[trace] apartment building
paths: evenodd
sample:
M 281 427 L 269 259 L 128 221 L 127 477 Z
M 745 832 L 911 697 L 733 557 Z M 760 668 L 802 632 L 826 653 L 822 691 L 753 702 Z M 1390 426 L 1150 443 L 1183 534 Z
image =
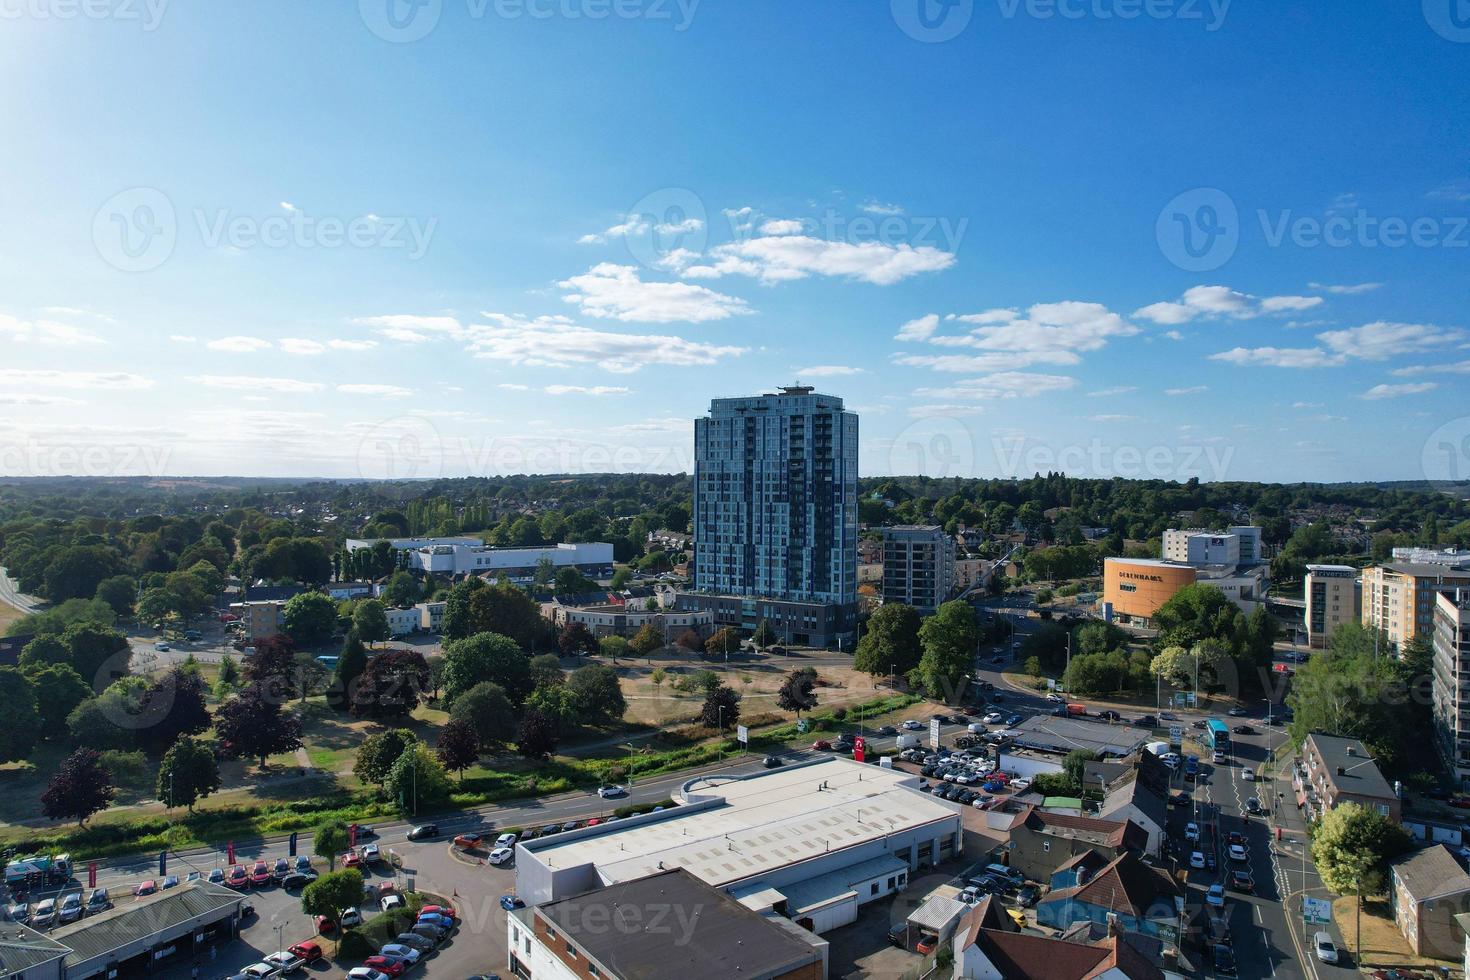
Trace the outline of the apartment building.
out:
M 1198 567 L 1216 565 L 1236 566 L 1257 564 L 1263 560 L 1261 528 L 1253 526 L 1233 526 L 1223 533 L 1203 529 L 1167 529 L 1162 536 L 1162 553 L 1165 560 L 1189 564 Z
M 230 604 L 230 611 L 238 616 L 244 625 L 245 638 L 250 642 L 282 633 L 284 629 L 284 601 L 269 600 L 267 601 L 249 601 Z
M 1458 776 L 1462 785 L 1470 784 L 1470 588 L 1437 594 L 1433 627 L 1433 658 L 1432 709 L 1442 757 Z
M 949 597 L 954 587 L 955 571 L 954 540 L 939 526 L 900 525 L 881 529 L 884 548 L 883 563 L 882 595 L 885 603 L 903 603 L 914 607 L 924 614 L 932 613 Z
M 1308 565 L 1305 581 L 1305 618 L 1310 649 L 1324 649 L 1333 633 L 1342 623 L 1359 621 L 1361 614 L 1361 589 L 1358 579 L 1358 570 L 1352 566 L 1314 564 Z
M 1365 569 L 1362 578 L 1362 598 L 1361 621 L 1364 626 L 1381 630 L 1393 646 L 1400 649 L 1420 634 L 1428 635 L 1432 629 L 1436 595 L 1470 585 L 1470 565 L 1456 566 L 1434 563 L 1394 562 Z
M 1342 802 L 1355 802 L 1374 810 L 1397 822 L 1401 819 L 1401 802 L 1394 788 L 1385 778 L 1360 740 L 1314 732 L 1308 735 L 1303 745 L 1300 764 L 1294 773 L 1293 782 L 1298 804 L 1304 808 L 1309 819 L 1316 819 Z
M 845 644 L 854 640 L 857 614 L 857 498 L 858 416 L 844 409 L 842 399 L 800 385 L 757 396 L 713 399 L 708 417 L 695 420 L 693 591 L 679 596 L 679 608 L 710 609 L 718 623 L 750 628 L 759 602 L 798 604 L 805 609 L 788 617 L 800 627 L 791 642 L 814 645 Z

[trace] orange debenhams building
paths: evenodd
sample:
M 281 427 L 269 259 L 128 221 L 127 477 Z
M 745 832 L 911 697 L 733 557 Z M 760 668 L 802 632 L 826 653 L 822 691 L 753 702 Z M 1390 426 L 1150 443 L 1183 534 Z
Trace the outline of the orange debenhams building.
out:
M 1114 617 L 1127 617 L 1132 620 L 1150 620 L 1162 605 L 1184 587 L 1196 583 L 1196 569 L 1190 565 L 1151 559 L 1106 558 L 1104 565 L 1104 601 L 1112 605 Z

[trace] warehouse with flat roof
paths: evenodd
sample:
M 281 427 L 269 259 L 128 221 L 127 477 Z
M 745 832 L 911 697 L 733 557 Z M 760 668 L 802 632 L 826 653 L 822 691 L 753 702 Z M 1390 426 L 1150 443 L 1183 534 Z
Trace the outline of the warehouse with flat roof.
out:
M 962 849 L 960 808 L 918 792 L 919 779 L 911 774 L 838 757 L 742 777 L 701 777 L 685 783 L 676 808 L 519 843 L 516 847 L 517 895 L 534 906 L 679 867 L 708 884 L 725 890 L 749 908 L 785 915 L 817 933 L 855 920 L 858 907 L 902 891 L 910 871 L 949 859 Z
M 1037 715 L 1008 730 L 1014 737 L 1013 745 L 1044 752 L 1064 754 L 1077 749 L 1090 750 L 1104 757 L 1123 757 L 1129 755 L 1146 741 L 1149 735 L 1149 731 L 1118 724 L 1047 715 Z

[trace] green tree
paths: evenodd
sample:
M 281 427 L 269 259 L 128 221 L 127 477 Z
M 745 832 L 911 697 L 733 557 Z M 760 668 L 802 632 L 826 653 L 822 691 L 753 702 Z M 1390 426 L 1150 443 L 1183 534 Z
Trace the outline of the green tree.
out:
M 627 703 L 616 672 L 609 666 L 598 664 L 589 664 L 574 671 L 567 680 L 567 688 L 571 693 L 578 712 L 585 723 L 593 725 L 607 724 L 621 720 L 627 709 Z
M 392 720 L 405 718 L 417 708 L 421 693 L 427 689 L 429 669 L 424 657 L 418 651 L 409 649 L 395 649 L 382 652 L 370 660 L 358 681 L 351 707 L 353 717 Z
M 533 688 L 561 686 L 566 679 L 561 667 L 560 658 L 552 654 L 540 654 L 530 659 L 529 664 Z
M 757 648 L 764 649 L 776 643 L 778 638 L 775 631 L 766 619 L 762 618 L 751 638 Z
M 131 575 L 122 574 L 110 577 L 99 582 L 95 597 L 102 600 L 111 607 L 119 618 L 125 619 L 132 616 L 138 592 L 136 582 Z
M 371 643 L 387 640 L 391 636 L 384 603 L 376 599 L 366 599 L 357 604 L 352 615 L 352 628 L 364 642 Z
M 118 723 L 132 714 L 119 691 L 107 690 L 100 695 L 81 701 L 66 718 L 66 725 L 72 744 L 101 751 L 114 750 L 132 750 L 135 746 L 133 729 Z
M 816 671 L 810 667 L 790 672 L 783 682 L 778 692 L 777 705 L 784 710 L 794 712 L 799 719 L 803 710 L 810 710 L 816 706 L 817 698 L 814 690 L 817 678 Z
M 335 870 L 335 860 L 346 852 L 350 838 L 348 827 L 345 822 L 335 819 L 330 819 L 317 825 L 313 833 L 313 855 L 329 860 L 329 870 Z
M 25 671 L 35 693 L 35 710 L 38 716 L 37 729 L 42 738 L 49 740 L 61 740 L 67 736 L 67 719 L 80 703 L 95 696 L 92 689 L 68 664 L 54 664 L 49 666 L 33 668 Z
M 576 698 L 566 686 L 560 683 L 554 684 L 542 684 L 535 689 L 526 701 L 526 710 L 533 710 L 553 722 L 561 733 L 572 732 L 581 722 Z
M 1408 850 L 1411 845 L 1410 834 L 1387 817 L 1356 802 L 1343 802 L 1327 811 L 1319 821 L 1311 838 L 1312 857 L 1324 885 L 1337 895 L 1355 895 L 1360 906 L 1363 895 L 1381 894 L 1386 890 L 1389 862 Z
M 620 591 L 626 587 L 629 582 L 633 579 L 634 574 L 633 570 L 625 566 L 622 566 L 615 569 L 614 573 L 611 580 L 610 587 L 613 591 Z
M 960 600 L 943 603 L 934 615 L 925 620 L 920 630 L 920 640 L 923 650 L 916 672 L 919 681 L 931 695 L 953 702 L 959 700 L 965 692 L 979 638 L 973 612 L 969 605 Z
M 514 739 L 516 732 L 516 720 L 512 704 L 500 686 L 490 682 L 479 682 L 456 698 L 450 712 L 450 719 L 468 724 L 478 737 L 481 747 L 486 748 L 506 744 Z
M 330 704 L 338 710 L 350 710 L 358 682 L 358 680 L 366 668 L 368 660 L 365 646 L 357 631 L 354 629 L 349 631 L 339 656 L 335 670 L 333 687 L 328 699 Z
M 517 748 L 522 755 L 530 759 L 544 759 L 554 752 L 559 742 L 559 727 L 554 719 L 549 718 L 532 707 L 524 713 L 519 726 L 517 738 Z
M 701 723 L 708 728 L 719 728 L 722 732 L 737 724 L 740 716 L 741 695 L 730 687 L 717 681 L 706 686 L 705 698 L 701 708 Z
M 0 667 L 0 762 L 20 761 L 26 758 L 33 749 L 39 733 L 39 718 L 35 690 L 32 684 L 20 671 L 10 667 Z
M 224 705 L 215 720 L 215 729 L 226 756 L 256 758 L 263 768 L 268 755 L 292 751 L 302 746 L 302 727 L 299 719 L 283 711 L 279 698 L 261 684 L 249 684 Z
M 503 581 L 474 591 L 469 597 L 469 624 L 471 634 L 492 633 L 508 636 L 523 649 L 534 650 L 538 643 L 543 642 L 547 631 L 546 621 L 542 618 L 539 605 L 524 591 L 511 583 Z
M 644 625 L 630 641 L 630 648 L 639 656 L 647 657 L 664 646 L 664 638 L 662 632 L 651 622 Z
M 388 795 L 397 802 L 400 810 L 409 815 L 416 815 L 423 806 L 433 806 L 449 798 L 452 791 L 452 785 L 444 768 L 426 745 L 416 742 L 406 747 L 390 768 L 384 788 Z
M 739 650 L 742 641 L 740 633 L 736 628 L 728 626 L 722 628 L 711 635 L 704 645 L 705 654 L 725 654 Z
M 364 878 L 357 869 L 345 869 L 339 872 L 333 871 L 319 877 L 304 888 L 302 894 L 302 909 L 308 916 L 322 916 L 333 924 L 333 931 L 339 930 L 343 911 L 354 909 L 363 901 Z
M 622 659 L 627 659 L 631 648 L 627 640 L 619 636 L 607 636 L 599 639 L 599 653 L 616 664 Z
M 411 606 L 420 599 L 421 595 L 420 585 L 411 573 L 401 570 L 394 573 L 383 593 L 383 599 L 390 605 L 401 608 L 406 608 Z
M 328 640 L 337 628 L 336 606 L 326 594 L 318 592 L 306 592 L 292 597 L 284 604 L 283 619 L 285 632 L 297 643 L 303 646 L 315 646 Z
M 444 650 L 444 697 L 451 703 L 463 692 L 483 681 L 489 681 L 501 687 L 514 705 L 522 704 L 533 688 L 530 661 L 512 638 L 494 633 L 482 633 L 447 643 Z
M 913 607 L 900 603 L 884 603 L 869 619 L 866 632 L 859 642 L 854 657 L 853 665 L 855 669 L 876 677 L 892 674 L 901 677 L 918 667 L 923 651 L 918 638 L 922 619 Z
M 365 784 L 375 784 L 380 786 L 386 783 L 393 765 L 409 746 L 417 742 L 416 736 L 406 729 L 397 728 L 372 734 L 363 739 L 358 748 L 353 769 L 354 774 Z
M 60 639 L 68 650 L 70 662 L 79 675 L 93 684 L 94 690 L 100 690 L 128 673 L 129 645 L 125 636 L 116 630 L 86 622 L 69 625 L 62 633 Z
M 220 788 L 221 781 L 217 763 L 211 750 L 192 738 L 183 736 L 165 752 L 160 763 L 156 786 L 157 795 L 169 808 L 183 804 L 192 812 L 197 801 L 210 795 Z

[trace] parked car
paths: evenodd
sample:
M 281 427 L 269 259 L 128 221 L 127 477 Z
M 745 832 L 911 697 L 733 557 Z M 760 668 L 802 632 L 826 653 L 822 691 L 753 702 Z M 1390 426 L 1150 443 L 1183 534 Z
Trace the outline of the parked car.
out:
M 298 855 L 294 862 L 294 868 L 296 872 L 304 874 L 314 874 L 310 858 L 304 855 Z
M 1247 850 L 1243 845 L 1237 844 L 1230 844 L 1228 850 L 1228 855 L 1231 860 L 1237 862 L 1247 862 L 1250 858 Z
M 1205 867 L 1205 856 L 1202 851 L 1196 850 L 1191 853 L 1189 862 L 1192 869 L 1198 869 L 1203 870 Z
M 364 966 L 351 968 L 347 973 L 347 980 L 388 980 L 387 975 L 373 968 Z
M 405 903 L 403 897 L 397 894 L 389 894 L 381 897 L 380 902 L 380 907 L 383 912 L 389 912 L 395 909 L 404 907 Z
M 404 961 L 411 965 L 417 963 L 421 957 L 421 951 L 411 946 L 395 943 L 391 943 L 383 946 L 380 951 L 380 955 L 389 956 Z
M 244 890 L 248 888 L 250 884 L 250 876 L 242 866 L 235 865 L 226 874 L 224 883 L 226 886 L 238 890 Z
M 914 719 L 909 719 L 902 722 L 902 728 L 909 731 L 918 731 L 922 730 L 926 727 L 924 723 Z M 943 725 L 947 720 L 942 716 L 934 716 L 940 720 Z
M 500 897 L 499 902 L 501 908 L 507 911 L 513 911 L 525 907 L 525 903 L 515 895 L 511 894 L 505 894 Z
M 1319 931 L 1314 934 L 1313 943 L 1315 954 L 1320 961 L 1329 964 L 1336 964 L 1340 961 L 1338 951 L 1329 934 L 1324 931 Z
M 282 974 L 291 973 L 305 965 L 305 959 L 288 951 L 279 951 L 265 956 L 261 962 L 269 965 Z
M 455 836 L 453 842 L 455 846 L 464 849 L 472 849 L 478 847 L 482 843 L 483 837 L 479 833 L 467 832 Z
M 141 882 L 134 888 L 134 897 L 146 897 L 157 893 L 159 891 L 156 880 L 148 879 Z
M 1210 885 L 1206 893 L 1205 899 L 1207 904 L 1214 907 L 1223 907 L 1224 903 L 1224 886 L 1218 883 Z
M 271 871 L 271 876 L 275 882 L 280 883 L 285 877 L 291 873 L 291 865 L 289 860 L 283 857 L 276 860 L 273 865 Z
M 280 972 L 277 968 L 267 962 L 258 962 L 242 969 L 238 975 L 252 980 L 269 980 L 273 977 L 277 976 Z
M 514 855 L 513 849 L 509 847 L 497 847 L 490 852 L 488 859 L 492 865 L 502 865 L 510 861 Z
M 432 940 L 412 932 L 405 932 L 395 937 L 394 945 L 406 946 L 417 950 L 422 953 L 432 950 L 435 944 Z
M 309 940 L 290 947 L 285 951 L 294 956 L 300 957 L 304 962 L 313 963 L 322 958 L 322 947 Z
M 1199 825 L 1195 822 L 1191 821 L 1186 824 L 1184 835 L 1187 842 L 1198 842 L 1200 839 L 1200 830 Z
M 815 751 L 829 751 L 833 750 L 833 745 L 830 741 L 823 739 L 817 739 L 811 745 L 811 749 Z
M 360 911 L 356 908 L 343 909 L 339 919 L 340 925 L 344 928 L 352 928 L 362 924 L 363 920 Z
M 308 874 L 292 871 L 280 879 L 280 887 L 288 891 L 304 888 L 317 878 L 315 873 Z
M 108 895 L 107 889 L 98 887 L 92 890 L 87 900 L 85 910 L 86 914 L 95 914 L 113 907 Z
M 1137 718 L 1133 723 L 1136 727 L 1147 727 L 1151 728 L 1157 726 L 1157 719 L 1155 716 L 1146 714 Z
M 1246 800 L 1245 807 L 1247 812 L 1251 814 L 1260 814 L 1265 812 L 1262 807 L 1259 799 L 1255 797 L 1251 797 Z
M 418 935 L 436 945 L 443 941 L 447 935 L 447 930 L 428 922 L 418 921 L 410 928 L 409 932 Z
M 1218 944 L 1213 947 L 1213 963 L 1216 974 L 1227 976 L 1237 976 L 1237 969 L 1233 950 L 1228 945 Z
M 207 880 L 212 883 L 220 884 L 224 883 L 225 874 L 223 869 L 216 867 L 208 873 Z
M 401 976 L 407 967 L 406 961 L 389 956 L 378 954 L 364 959 L 364 967 L 395 978 Z
M 36 905 L 30 919 L 30 924 L 33 928 L 40 929 L 48 928 L 55 923 L 57 912 L 57 907 L 55 899 L 48 898 L 43 900 Z
M 434 824 L 424 824 L 415 826 L 408 831 L 406 835 L 406 839 L 413 841 L 429 840 L 439 836 L 439 828 Z
M 252 886 L 257 888 L 266 886 L 270 884 L 272 879 L 271 872 L 265 861 L 261 860 L 256 862 L 253 866 L 250 876 Z
M 1235 890 L 1246 893 L 1253 893 L 1253 880 L 1251 876 L 1247 871 L 1241 870 L 1235 870 L 1231 872 L 1231 885 Z
M 344 868 L 360 868 L 363 862 L 361 855 L 357 849 L 348 850 L 342 857 L 341 862 Z
M 921 936 L 915 948 L 918 953 L 926 956 L 934 952 L 939 943 L 938 936 L 933 933 L 925 932 Z
M 449 917 L 430 912 L 423 912 L 421 911 L 416 921 L 418 923 L 427 923 L 446 932 L 451 931 L 454 926 L 454 920 Z
M 68 923 L 76 921 L 83 916 L 83 905 L 81 892 L 75 892 L 66 895 L 61 900 L 58 910 L 58 918 L 60 923 Z
M 1243 768 L 1241 772 L 1242 780 L 1250 782 L 1256 781 L 1256 775 L 1253 769 L 1247 768 Z
M 458 918 L 456 910 L 452 906 L 444 905 L 430 904 L 424 906 L 420 909 L 421 914 L 428 913 L 438 914 L 447 918 L 452 921 Z
M 898 735 L 899 731 L 897 728 L 891 725 L 883 725 L 876 729 L 874 735 L 882 737 L 890 737 Z
M 768 755 L 763 758 L 762 764 L 764 768 L 769 769 L 777 768 L 782 765 L 782 761 L 779 756 L 773 755 Z
M 1016 898 L 1017 904 L 1024 908 L 1028 908 L 1034 905 L 1038 899 L 1040 894 L 1039 889 L 1033 885 L 1026 885 L 1017 892 Z

